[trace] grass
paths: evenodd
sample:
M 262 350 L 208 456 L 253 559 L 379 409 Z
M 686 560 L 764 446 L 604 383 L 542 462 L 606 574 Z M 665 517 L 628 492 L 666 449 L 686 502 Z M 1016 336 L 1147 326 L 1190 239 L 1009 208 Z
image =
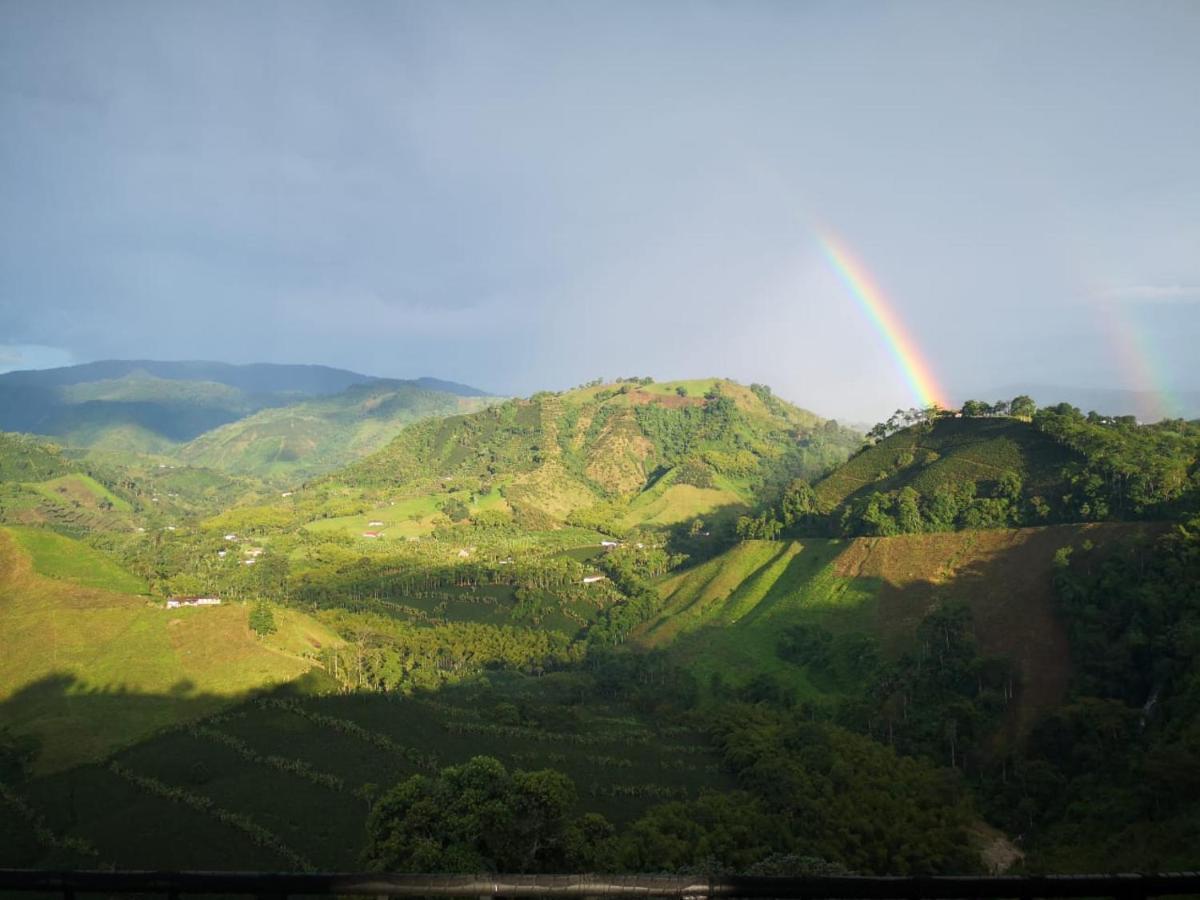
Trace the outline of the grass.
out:
M 184 708 L 207 713 L 254 688 L 295 679 L 310 668 L 303 649 L 339 640 L 328 629 L 298 612 L 280 612 L 280 634 L 268 642 L 259 641 L 247 627 L 248 608 L 239 604 L 167 611 L 159 605 L 111 588 L 120 584 L 137 589 L 141 583 L 79 542 L 31 529 L 0 529 L 0 632 L 5 638 L 5 652 L 0 657 L 0 702 L 4 703 L 6 723 L 19 733 L 32 734 L 43 743 L 37 766 L 40 771 L 59 770 L 99 756 L 177 720 Z M 110 698 L 123 690 L 152 695 L 154 700 L 127 706 Z M 87 702 L 99 690 L 111 699 Z M 82 572 L 92 583 L 67 580 Z
M 623 519 L 625 526 L 646 525 L 672 525 L 721 510 L 735 509 L 744 511 L 748 508 L 742 496 L 726 488 L 701 488 L 687 484 L 671 484 L 660 490 L 652 490 L 639 495 L 629 507 Z
M 749 541 L 738 545 L 727 553 L 662 583 L 661 590 L 666 602 L 663 612 L 641 629 L 637 641 L 646 646 L 673 646 L 673 652 L 698 678 L 703 687 L 716 674 L 734 683 L 747 681 L 753 674 L 768 673 L 781 678 L 805 697 L 816 693 L 804 670 L 781 661 L 775 651 L 782 629 L 798 622 L 817 621 L 840 630 L 869 630 L 870 614 L 878 585 L 874 580 L 845 578 L 836 573 L 833 563 L 846 547 L 841 541 L 810 539 L 790 542 Z
M 421 536 L 433 532 L 445 501 L 459 499 L 466 503 L 471 497 L 470 492 L 460 491 L 452 493 L 436 493 L 396 500 L 357 515 L 318 519 L 309 522 L 303 527 L 315 533 L 339 532 L 359 538 L 364 531 L 383 531 L 386 538 L 404 538 Z M 486 509 L 503 509 L 508 506 L 496 488 L 469 506 L 473 513 Z M 371 525 L 370 522 L 382 522 L 382 525 Z
M 31 558 L 34 571 L 38 574 L 51 578 L 67 580 L 83 586 L 128 594 L 145 594 L 149 589 L 144 581 L 123 569 L 116 563 L 88 545 L 47 530 L 25 527 L 11 527 L 6 530 Z
M 911 648 L 918 625 L 933 610 L 950 601 L 969 605 L 982 652 L 1014 659 L 1022 674 L 1022 689 L 1008 723 L 1010 735 L 1023 734 L 1040 712 L 1064 701 L 1070 672 L 1070 656 L 1065 631 L 1054 614 L 1053 559 L 1058 548 L 1091 542 L 1098 548 L 1140 538 L 1146 528 L 1135 525 L 1090 525 L 860 538 L 846 541 L 811 539 L 788 542 L 746 541 L 714 559 L 661 582 L 664 610 L 635 635 L 639 645 L 667 648 L 698 677 L 703 687 L 715 672 L 738 684 L 761 672 L 776 675 L 805 698 L 820 693 L 804 669 L 782 662 L 775 652 L 781 630 L 794 623 L 817 623 L 836 633 L 873 634 L 885 656 L 894 657 Z
M 707 378 L 705 379 L 682 380 L 662 382 L 655 382 L 638 388 L 641 392 L 658 395 L 675 395 L 680 387 L 686 390 L 687 396 L 701 398 L 723 380 L 718 378 Z
M 90 476 L 81 474 L 70 474 L 46 481 L 27 485 L 28 488 L 56 502 L 79 500 L 91 506 L 97 506 L 103 502 L 109 503 L 113 509 L 123 512 L 128 512 L 132 509 L 128 502 L 114 494 Z

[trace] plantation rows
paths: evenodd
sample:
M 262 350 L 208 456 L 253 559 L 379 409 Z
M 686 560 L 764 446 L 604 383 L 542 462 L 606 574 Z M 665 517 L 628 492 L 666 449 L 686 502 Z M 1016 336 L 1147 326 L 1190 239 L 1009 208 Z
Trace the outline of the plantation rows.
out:
M 165 729 L 153 739 L 120 752 L 107 762 L 10 788 L 0 785 L 0 805 L 9 824 L 0 826 L 0 865 L 168 866 L 184 868 L 353 868 L 360 865 L 365 820 L 373 801 L 396 782 L 487 753 L 516 769 L 553 768 L 568 774 L 578 786 L 579 812 L 596 811 L 617 822 L 632 820 L 656 802 L 696 797 L 703 788 L 725 783 L 703 743 L 677 743 L 689 730 L 672 728 L 673 744 L 623 709 L 614 716 L 580 716 L 573 731 L 498 724 L 488 717 L 510 715 L 516 699 L 525 715 L 548 718 L 566 715 L 558 704 L 532 705 L 515 694 L 500 692 L 481 700 L 469 694 L 473 707 L 426 697 L 417 701 L 365 695 L 311 697 L 263 696 L 226 712 Z M 8 833 L 33 835 L 23 841 L 5 841 Z

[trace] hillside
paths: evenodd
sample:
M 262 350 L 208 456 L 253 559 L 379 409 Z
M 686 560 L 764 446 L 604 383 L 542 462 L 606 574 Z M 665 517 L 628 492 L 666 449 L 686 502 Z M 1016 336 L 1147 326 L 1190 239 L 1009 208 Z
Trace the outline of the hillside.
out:
M 1036 718 L 1064 701 L 1070 672 L 1070 654 L 1065 630 L 1055 614 L 1054 559 L 1061 547 L 1116 546 L 1154 532 L 1137 525 L 1087 525 L 836 540 L 814 538 L 783 542 L 747 541 L 712 560 L 662 581 L 663 609 L 640 629 L 635 640 L 642 646 L 668 648 L 706 685 L 716 675 L 733 685 L 744 684 L 757 674 L 769 674 L 811 700 L 839 696 L 858 684 L 819 667 L 797 665 L 779 652 L 781 637 L 791 626 L 813 626 L 842 637 L 868 636 L 887 660 L 917 649 L 920 623 L 944 605 L 966 605 L 982 652 L 1015 661 L 1021 688 L 1008 715 L 1013 733 L 1026 733 Z
M 237 603 L 214 608 L 167 610 L 137 594 L 145 590 L 144 583 L 87 545 L 41 529 L 0 528 L 0 631 L 5 637 L 5 651 L 0 657 L 0 702 L 5 707 L 4 724 L 16 734 L 36 737 L 40 748 L 35 764 L 38 771 L 53 771 L 104 755 L 178 719 L 181 714 L 205 715 L 252 689 L 297 678 L 313 664 L 303 655 L 340 642 L 336 635 L 297 611 L 279 611 L 280 631 L 265 642 L 257 639 L 247 626 L 248 608 Z M 122 692 L 156 694 L 154 702 L 123 704 L 119 698 Z M 93 693 L 112 694 L 110 702 L 86 702 Z
M 891 420 L 872 429 L 870 436 L 874 441 L 811 488 L 796 486 L 774 507 L 738 523 L 740 537 L 771 538 L 780 534 L 889 535 L 1088 521 L 1159 521 L 1186 517 L 1200 511 L 1200 424 L 1174 420 L 1142 425 L 1133 418 L 1084 413 L 1066 403 L 1033 411 L 1030 416 L 976 411 L 989 405 L 970 400 L 960 413 L 931 415 L 922 411 L 899 412 Z
M 381 380 L 351 386 L 336 395 L 298 402 L 284 407 L 263 410 L 203 434 L 178 449 L 174 455 L 191 465 L 268 478 L 300 480 L 344 466 L 385 446 L 403 426 L 425 418 L 473 412 L 487 404 L 486 398 L 459 393 L 467 387 L 438 382 L 438 388 L 424 386 L 430 379 L 414 382 Z
M 969 485 L 977 496 L 987 496 L 1008 472 L 1017 476 L 1026 495 L 1039 496 L 1051 504 L 1063 490 L 1062 468 L 1078 456 L 1037 430 L 1031 423 L 1015 418 L 947 418 L 939 419 L 927 425 L 906 428 L 865 449 L 813 486 L 819 511 L 836 515 L 876 493 L 890 493 L 911 487 L 924 497 L 932 497 L 940 491 L 960 492 Z
M 714 379 L 658 383 L 640 379 L 506 402 L 481 412 L 409 426 L 383 450 L 331 478 L 329 484 L 401 497 L 437 496 L 460 491 L 469 499 L 495 496 L 502 511 L 533 528 L 565 522 L 617 530 L 639 524 L 668 526 L 699 516 L 730 516 L 775 493 L 792 477 L 813 477 L 846 458 L 859 436 L 772 396 L 768 389 Z
M 381 381 L 371 376 L 320 366 L 258 364 L 240 365 L 206 362 L 164 362 L 139 360 L 98 362 L 55 369 L 0 373 L 0 430 L 51 435 L 73 446 L 95 447 L 115 452 L 163 453 L 206 432 L 263 410 L 336 394 Z M 415 390 L 459 397 L 484 393 L 462 385 L 430 378 L 408 383 Z

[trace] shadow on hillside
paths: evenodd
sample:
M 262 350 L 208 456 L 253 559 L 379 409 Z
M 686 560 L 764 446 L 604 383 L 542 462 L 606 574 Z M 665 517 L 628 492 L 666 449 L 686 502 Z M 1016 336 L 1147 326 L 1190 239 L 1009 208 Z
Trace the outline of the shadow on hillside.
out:
M 735 658 L 774 653 L 782 631 L 795 623 L 818 623 L 836 632 L 865 631 L 875 636 L 885 657 L 894 658 L 914 648 L 919 625 L 927 616 L 948 603 L 965 603 L 971 611 L 975 636 L 982 654 L 1014 660 L 1021 676 L 1003 730 L 1008 741 L 1022 740 L 1040 714 L 1065 700 L 1071 671 L 1070 650 L 1065 628 L 1055 612 L 1054 554 L 1065 545 L 1076 549 L 1072 559 L 1099 562 L 1104 556 L 1153 538 L 1155 527 L 1139 524 L 1049 526 L 1040 528 L 853 539 L 846 542 L 829 564 L 834 577 L 815 579 L 812 550 L 800 551 L 753 609 L 733 622 L 717 620 L 678 638 L 676 644 L 686 658 L 720 660 L 723 649 Z M 745 682 L 749 674 L 729 673 L 727 683 Z M 724 602 L 737 606 L 737 590 Z
M 196 693 L 184 682 L 165 694 L 88 689 L 70 675 L 58 674 L 30 683 L 0 705 L 0 757 L 0 866 L 279 870 L 298 868 L 297 859 L 331 870 L 359 869 L 371 799 L 405 778 L 483 755 L 495 756 L 510 769 L 554 768 L 575 781 L 579 812 L 598 812 L 617 825 L 633 820 L 653 803 L 694 796 L 705 787 L 730 788 L 700 730 L 652 716 L 620 699 L 601 694 L 590 675 L 572 668 L 537 677 L 503 670 L 473 680 L 412 695 L 328 692 L 334 684 L 320 672 L 237 699 Z M 105 745 L 86 763 L 51 771 L 38 767 L 62 745 L 104 720 L 109 730 L 125 723 L 131 731 L 124 746 Z M 10 764 L 24 750 L 35 750 L 24 774 Z M 41 744 L 29 748 L 21 722 L 38 729 Z

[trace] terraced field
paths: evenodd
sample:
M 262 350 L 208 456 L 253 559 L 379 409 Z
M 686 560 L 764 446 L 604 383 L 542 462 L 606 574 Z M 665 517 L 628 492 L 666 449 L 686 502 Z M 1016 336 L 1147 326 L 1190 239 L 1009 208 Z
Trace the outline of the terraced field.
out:
M 264 696 L 206 719 L 170 729 L 103 762 L 0 791 L 0 805 L 10 814 L 0 817 L 0 865 L 115 865 L 123 867 L 352 869 L 360 866 L 364 822 L 372 797 L 400 779 L 484 754 L 496 756 L 511 768 L 556 768 L 569 774 L 578 786 L 578 811 L 598 811 L 617 823 L 628 821 L 650 805 L 671 798 L 695 797 L 703 787 L 727 787 L 700 734 L 685 727 L 651 722 L 622 706 L 578 702 L 573 675 L 559 675 L 533 680 L 511 676 L 406 700 L 375 695 L 313 696 L 297 690 Z

